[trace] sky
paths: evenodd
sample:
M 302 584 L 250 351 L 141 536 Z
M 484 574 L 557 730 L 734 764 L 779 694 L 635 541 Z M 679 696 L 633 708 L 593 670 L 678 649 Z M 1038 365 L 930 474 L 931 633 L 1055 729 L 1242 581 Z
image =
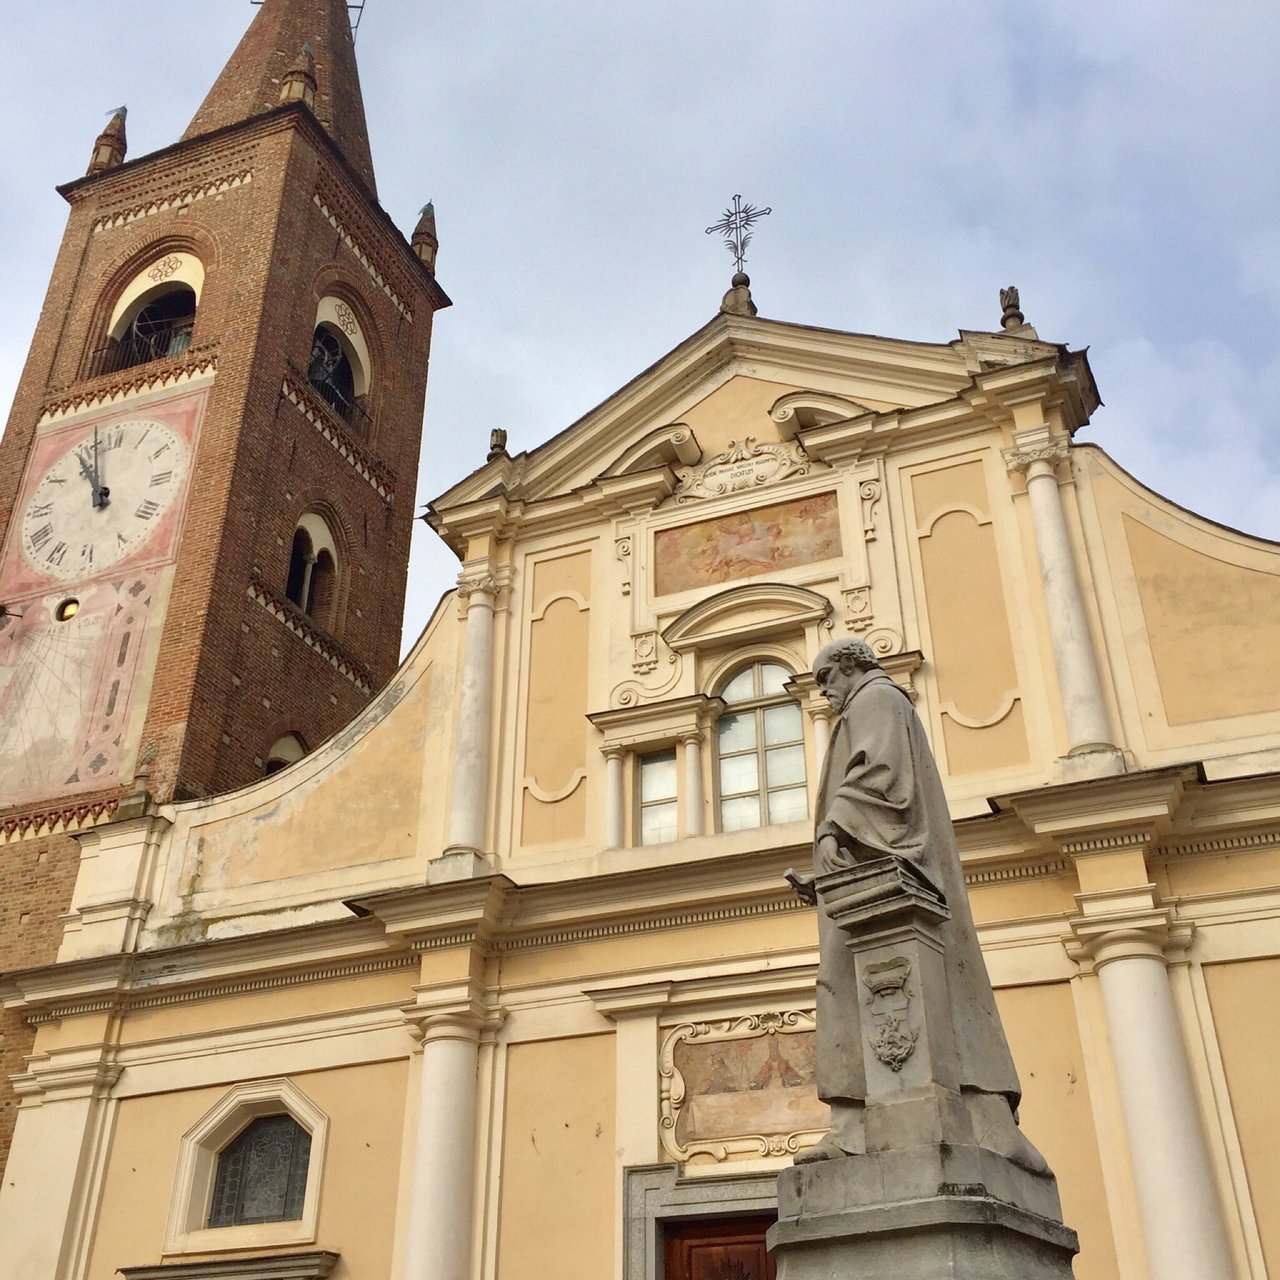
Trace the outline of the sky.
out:
M 418 499 L 423 504 L 484 462 L 490 428 L 507 428 L 511 452 L 532 448 L 583 414 L 712 318 L 734 266 L 719 238 L 703 234 L 736 194 L 773 212 L 758 224 L 746 263 L 763 317 L 924 341 L 949 342 L 959 329 L 998 329 L 1000 286 L 1019 285 L 1025 314 L 1044 339 L 1088 350 L 1104 404 L 1077 439 L 1096 442 L 1149 487 L 1216 521 L 1280 540 L 1280 169 L 1274 132 L 1280 117 L 1280 7 L 1272 0 L 1221 0 L 1212 10 L 1180 0 L 1076 0 L 1075 4 L 888 0 L 491 0 L 487 3 L 367 0 L 357 45 L 381 203 L 407 234 L 425 200 L 434 199 L 441 243 L 437 277 L 456 304 L 436 318 Z M 67 215 L 53 185 L 80 176 L 109 110 L 127 102 L 131 159 L 177 140 L 256 10 L 245 0 L 0 0 L 12 18 L 0 60 L 0 292 L 9 321 L 0 333 L 0 405 L 7 414 Z M 416 525 L 404 634 L 407 649 L 456 575 L 454 558 L 423 524 Z

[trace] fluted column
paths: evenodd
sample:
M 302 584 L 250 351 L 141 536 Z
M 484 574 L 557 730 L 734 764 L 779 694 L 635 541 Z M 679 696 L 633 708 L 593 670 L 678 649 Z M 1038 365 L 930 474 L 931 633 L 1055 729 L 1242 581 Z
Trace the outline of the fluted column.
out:
M 1091 959 L 1100 985 L 1133 1171 L 1150 1275 L 1161 1280 L 1231 1280 L 1234 1272 L 1226 1227 L 1167 968 L 1166 947 L 1186 944 L 1166 910 L 1157 907 L 1107 919 L 1091 913 L 1085 901 L 1085 914 L 1072 922 L 1080 950 Z
M 1015 447 L 1005 452 L 1008 469 L 1025 474 L 1046 607 L 1047 621 L 1068 739 L 1068 755 L 1115 749 L 1057 479 L 1056 467 L 1070 456 L 1067 440 L 1053 436 L 1047 426 L 1014 433 Z
M 493 679 L 494 615 L 499 586 L 494 577 L 460 579 L 458 592 L 466 602 L 466 623 L 450 799 L 447 852 L 481 854 L 485 851 L 487 798 L 490 772 Z

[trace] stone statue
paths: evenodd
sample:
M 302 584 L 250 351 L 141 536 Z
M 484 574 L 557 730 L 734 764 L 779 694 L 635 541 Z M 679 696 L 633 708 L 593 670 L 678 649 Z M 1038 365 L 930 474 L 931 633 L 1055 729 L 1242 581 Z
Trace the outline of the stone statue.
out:
M 945 918 L 937 930 L 954 1030 L 954 1061 L 946 1074 L 957 1082 L 979 1144 L 1036 1174 L 1049 1174 L 1045 1162 L 1015 1127 L 1020 1088 L 973 925 L 948 806 L 931 750 L 909 696 L 884 672 L 868 644 L 850 639 L 829 644 L 818 653 L 813 670 L 819 687 L 836 714 L 817 801 L 813 877 L 794 877 L 797 892 L 818 907 L 820 959 L 817 983 L 817 1090 L 833 1111 L 828 1137 L 795 1159 L 800 1163 L 866 1153 L 867 1080 L 863 1038 L 877 1034 L 875 1004 L 880 996 L 892 1003 L 893 973 L 859 980 L 846 929 L 832 919 L 831 904 L 823 894 L 824 877 L 864 864 L 891 867 L 894 858 L 908 880 L 914 877 Z M 898 1072 L 914 1041 L 880 1016 L 876 1055 Z

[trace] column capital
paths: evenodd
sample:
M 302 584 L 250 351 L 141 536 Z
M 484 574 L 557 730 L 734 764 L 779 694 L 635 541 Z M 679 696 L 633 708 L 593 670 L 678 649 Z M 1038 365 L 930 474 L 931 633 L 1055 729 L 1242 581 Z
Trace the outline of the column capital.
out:
M 1001 451 L 1008 471 L 1025 474 L 1029 480 L 1041 474 L 1054 474 L 1058 465 L 1069 457 L 1070 445 L 1066 439 L 1057 439 L 1042 443 L 1019 445 Z
M 440 986 L 420 986 L 415 988 L 416 1000 L 399 1007 L 411 1035 L 425 1047 L 429 1043 L 445 1040 L 460 1040 L 477 1043 L 483 1038 L 492 1038 L 505 1021 L 506 1011 L 504 1007 L 490 1003 L 487 990 L 473 980 Z
M 510 566 L 504 565 L 495 566 L 486 562 L 463 568 L 459 575 L 456 588 L 461 613 L 464 618 L 471 605 L 496 609 L 503 604 L 512 584 L 514 572 Z
M 1154 884 L 1142 888 L 1076 895 L 1082 911 L 1069 920 L 1070 933 L 1062 939 L 1068 954 L 1085 972 L 1095 972 L 1113 961 L 1135 959 L 1154 959 L 1165 965 L 1184 962 L 1195 932 L 1194 924 L 1176 919 L 1172 909 L 1159 903 Z

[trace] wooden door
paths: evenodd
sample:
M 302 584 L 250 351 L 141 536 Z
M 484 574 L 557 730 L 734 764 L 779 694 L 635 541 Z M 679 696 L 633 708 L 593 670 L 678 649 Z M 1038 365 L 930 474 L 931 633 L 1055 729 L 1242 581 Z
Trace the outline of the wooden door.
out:
M 727 1218 L 668 1224 L 665 1231 L 665 1280 L 775 1280 L 775 1269 L 765 1247 L 765 1233 L 775 1220 L 772 1216 Z

